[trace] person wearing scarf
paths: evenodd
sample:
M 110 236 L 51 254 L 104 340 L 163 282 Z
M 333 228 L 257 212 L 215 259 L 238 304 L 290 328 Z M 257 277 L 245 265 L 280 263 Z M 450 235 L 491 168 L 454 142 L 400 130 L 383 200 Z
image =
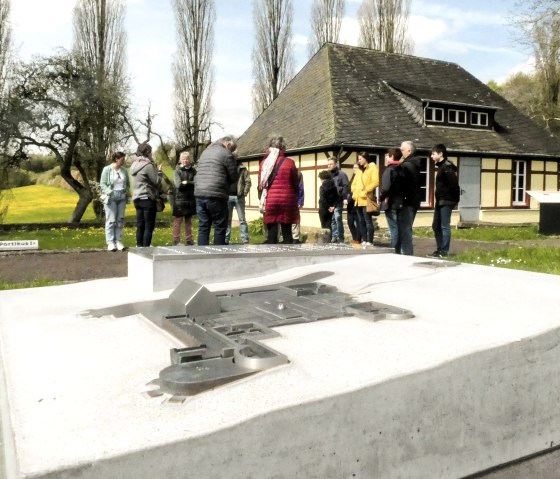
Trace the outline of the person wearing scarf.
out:
M 261 202 L 261 211 L 264 215 L 263 221 L 267 229 L 267 238 L 265 242 L 269 244 L 278 244 L 278 232 L 281 227 L 283 243 L 293 243 L 292 232 L 292 224 L 300 224 L 299 209 L 297 203 L 297 196 L 299 184 L 298 172 L 294 162 L 291 158 L 287 157 L 285 151 L 286 147 L 283 137 L 279 136 L 271 138 L 268 150 L 260 164 L 258 186 Z

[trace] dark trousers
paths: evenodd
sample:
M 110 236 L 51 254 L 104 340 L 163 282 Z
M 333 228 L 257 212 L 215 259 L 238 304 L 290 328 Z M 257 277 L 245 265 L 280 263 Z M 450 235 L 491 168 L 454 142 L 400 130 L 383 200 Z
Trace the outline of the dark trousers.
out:
M 270 224 L 267 224 L 267 244 L 278 244 L 278 230 L 280 225 L 282 233 L 283 243 L 288 244 L 293 243 L 292 230 L 292 225 L 284 223 L 274 223 Z
M 331 212 L 327 209 L 319 208 L 318 212 L 319 214 L 321 225 L 322 228 L 331 230 L 332 232 L 332 225 L 333 213 Z
M 347 209 L 347 221 L 352 237 L 353 241 L 362 241 L 360 230 L 359 221 L 358 215 L 356 209 L 357 207 L 352 206 Z
M 374 231 L 374 226 L 371 214 L 367 213 L 366 206 L 360 206 L 356 208 L 357 212 L 360 226 L 360 231 L 362 242 L 373 243 Z
M 208 245 L 212 225 L 214 225 L 214 245 L 226 245 L 225 241 L 228 222 L 228 198 L 196 197 L 196 209 L 199 222 L 198 231 L 198 245 Z
M 417 210 L 411 206 L 403 206 L 403 208 L 397 211 L 397 225 L 400 244 L 395 245 L 396 251 L 400 250 L 401 254 L 406 255 L 413 255 L 413 224 Z
M 136 199 L 134 203 L 136 210 L 136 219 L 137 223 L 136 234 L 136 243 L 137 247 L 149 247 L 151 244 L 153 232 L 155 227 L 156 213 L 157 213 L 155 201 L 150 199 Z
M 446 255 L 449 253 L 451 237 L 451 226 L 450 226 L 453 207 L 454 206 L 448 205 L 435 206 L 432 228 L 434 232 L 438 251 Z

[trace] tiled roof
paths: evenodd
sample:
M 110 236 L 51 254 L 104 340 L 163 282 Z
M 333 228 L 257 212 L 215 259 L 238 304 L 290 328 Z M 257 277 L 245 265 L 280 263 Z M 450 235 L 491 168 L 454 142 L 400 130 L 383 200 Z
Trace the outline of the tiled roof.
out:
M 347 148 L 385 148 L 399 146 L 403 140 L 413 140 L 419 149 L 430 149 L 435 143 L 445 143 L 451 154 L 471 153 L 522 156 L 531 155 L 560 157 L 560 142 L 514 107 L 502 97 L 459 66 L 453 63 L 405 55 L 391 54 L 369 49 L 337 44 L 326 44 L 301 70 L 275 100 L 254 122 L 240 138 L 238 144 L 241 157 L 263 154 L 268 138 L 273 134 L 283 134 L 289 151 L 343 145 Z M 496 109 L 494 131 L 422 125 L 420 100 L 440 101 Z

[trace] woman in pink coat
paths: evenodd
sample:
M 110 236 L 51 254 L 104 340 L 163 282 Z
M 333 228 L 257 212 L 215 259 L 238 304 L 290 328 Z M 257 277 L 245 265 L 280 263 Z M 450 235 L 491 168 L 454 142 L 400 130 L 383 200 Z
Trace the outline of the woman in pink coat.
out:
M 267 228 L 267 238 L 266 243 L 271 244 L 278 243 L 278 229 L 281 228 L 284 243 L 293 243 L 291 224 L 299 224 L 300 220 L 299 209 L 297 205 L 297 193 L 299 184 L 298 173 L 294 161 L 285 154 L 286 147 L 282 137 L 273 137 L 270 142 L 268 150 L 260 165 L 258 186 L 261 197 L 261 210 L 264 214 L 263 221 Z

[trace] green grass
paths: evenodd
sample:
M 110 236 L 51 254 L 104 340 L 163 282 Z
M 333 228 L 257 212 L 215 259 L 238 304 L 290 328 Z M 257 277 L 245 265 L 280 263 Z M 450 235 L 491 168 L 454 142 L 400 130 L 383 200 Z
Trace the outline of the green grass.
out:
M 103 225 L 77 229 L 63 227 L 29 231 L 23 230 L 16 230 L 0 232 L 0 240 L 38 240 L 40 250 L 92 249 L 105 248 L 105 233 Z M 158 214 L 158 220 L 164 221 L 164 226 L 160 225 L 156 226 L 152 240 L 153 246 L 163 246 L 172 244 L 172 226 L 170 214 L 166 206 L 166 211 Z M 135 236 L 136 229 L 134 220 L 123 228 L 123 243 L 128 246 L 136 246 Z M 230 236 L 230 243 L 234 244 L 241 243 L 239 227 L 234 227 Z M 264 237 L 256 232 L 256 228 L 251 228 L 250 239 L 252 243 L 262 243 Z M 193 235 L 196 240 L 198 228 L 198 220 L 193 217 Z M 184 242 L 184 228 L 181 233 Z
M 489 251 L 477 249 L 474 249 L 452 256 L 451 260 L 467 263 L 521 270 L 553 274 L 560 274 L 560 248 L 544 247 L 513 247 Z
M 8 211 L 4 222 L 8 224 L 63 222 L 68 221 L 76 205 L 78 198 L 76 193 L 58 187 L 42 185 L 25 186 L 11 190 L 8 201 Z M 92 221 L 96 219 L 91 204 L 86 211 L 83 218 L 84 221 Z
M 452 230 L 452 239 L 461 239 L 483 241 L 516 241 L 525 240 L 544 239 L 549 237 L 547 236 L 538 234 L 538 225 L 533 225 L 529 226 L 485 226 L 470 228 L 458 228 Z M 414 229 L 414 235 L 420 237 L 426 237 L 433 238 L 433 232 L 431 228 L 425 227 Z
M 64 284 L 65 283 L 61 281 L 57 281 L 44 278 L 46 279 L 37 279 L 32 281 L 28 281 L 16 283 L 8 283 L 0 280 L 0 290 L 19 289 L 38 287 L 53 286 Z

